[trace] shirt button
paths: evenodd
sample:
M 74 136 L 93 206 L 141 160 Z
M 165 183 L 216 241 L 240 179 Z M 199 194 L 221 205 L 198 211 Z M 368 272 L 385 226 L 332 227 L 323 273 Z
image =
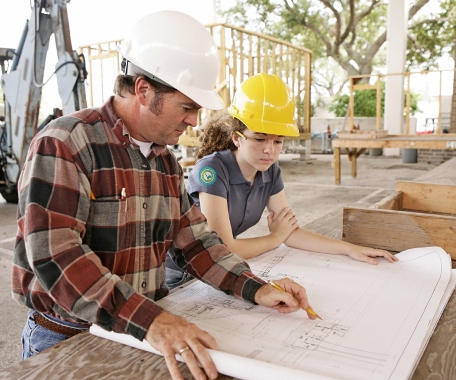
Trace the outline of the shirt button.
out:
M 149 206 L 145 203 L 143 203 L 142 207 L 145 209 Z
M 128 143 L 124 141 L 122 144 L 124 146 L 128 145 L 126 144 Z
M 147 164 L 143 164 L 140 166 L 144 169 L 147 169 L 148 167 L 148 165 Z
M 146 288 L 146 281 L 144 281 L 141 285 L 141 286 L 143 289 Z

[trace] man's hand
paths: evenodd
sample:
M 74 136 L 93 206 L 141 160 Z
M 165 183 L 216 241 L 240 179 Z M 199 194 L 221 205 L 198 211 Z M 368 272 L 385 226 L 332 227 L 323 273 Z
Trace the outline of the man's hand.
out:
M 180 353 L 195 379 L 206 379 L 205 372 L 208 378 L 215 379 L 218 377 L 218 372 L 207 351 L 206 348 L 217 349 L 218 347 L 215 339 L 206 332 L 198 328 L 195 324 L 191 323 L 180 317 L 163 310 L 155 319 L 149 328 L 146 335 L 146 340 L 156 349 L 162 353 L 173 380 L 183 380 L 183 377 L 179 370 L 175 356 L 176 354 Z M 198 361 L 204 370 L 204 373 L 198 365 Z
M 298 284 L 287 278 L 279 280 L 274 280 L 274 283 L 280 286 L 283 290 L 279 290 L 268 284 L 263 285 L 256 293 L 254 298 L 255 302 L 263 306 L 276 309 L 282 313 L 289 313 L 297 311 L 298 309 L 302 309 L 306 311 L 309 318 L 313 320 L 317 318 L 307 310 L 310 306 L 308 302 L 305 288 Z

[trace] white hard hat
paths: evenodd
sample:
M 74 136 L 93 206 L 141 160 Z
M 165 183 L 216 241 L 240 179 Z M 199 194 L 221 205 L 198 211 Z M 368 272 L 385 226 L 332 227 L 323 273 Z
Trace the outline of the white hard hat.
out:
M 219 53 L 214 40 L 206 28 L 199 22 L 187 14 L 175 11 L 161 11 L 148 15 L 141 19 L 134 25 L 130 37 L 126 39 L 119 45 L 118 50 L 122 56 L 132 63 L 133 71 L 136 67 L 142 69 L 136 74 L 144 74 L 165 83 L 181 92 L 204 108 L 215 110 L 224 108 L 223 101 L 215 90 L 215 87 L 219 69 Z

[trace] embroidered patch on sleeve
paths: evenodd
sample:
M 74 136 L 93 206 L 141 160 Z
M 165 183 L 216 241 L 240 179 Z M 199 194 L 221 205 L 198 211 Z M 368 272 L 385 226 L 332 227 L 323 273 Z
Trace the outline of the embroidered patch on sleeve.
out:
M 204 185 L 211 185 L 216 181 L 217 175 L 214 169 L 210 167 L 205 167 L 200 170 L 199 174 L 199 178 L 200 182 Z

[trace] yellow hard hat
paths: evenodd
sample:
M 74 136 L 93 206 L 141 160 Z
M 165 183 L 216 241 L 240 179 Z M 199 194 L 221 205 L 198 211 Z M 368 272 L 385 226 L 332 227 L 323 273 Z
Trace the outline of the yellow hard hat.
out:
M 242 122 L 253 132 L 286 136 L 299 136 L 299 131 L 294 119 L 295 107 L 294 97 L 291 90 L 277 75 L 261 73 L 251 77 L 242 82 L 239 88 L 236 92 L 233 100 L 231 104 L 227 109 L 228 113 Z

